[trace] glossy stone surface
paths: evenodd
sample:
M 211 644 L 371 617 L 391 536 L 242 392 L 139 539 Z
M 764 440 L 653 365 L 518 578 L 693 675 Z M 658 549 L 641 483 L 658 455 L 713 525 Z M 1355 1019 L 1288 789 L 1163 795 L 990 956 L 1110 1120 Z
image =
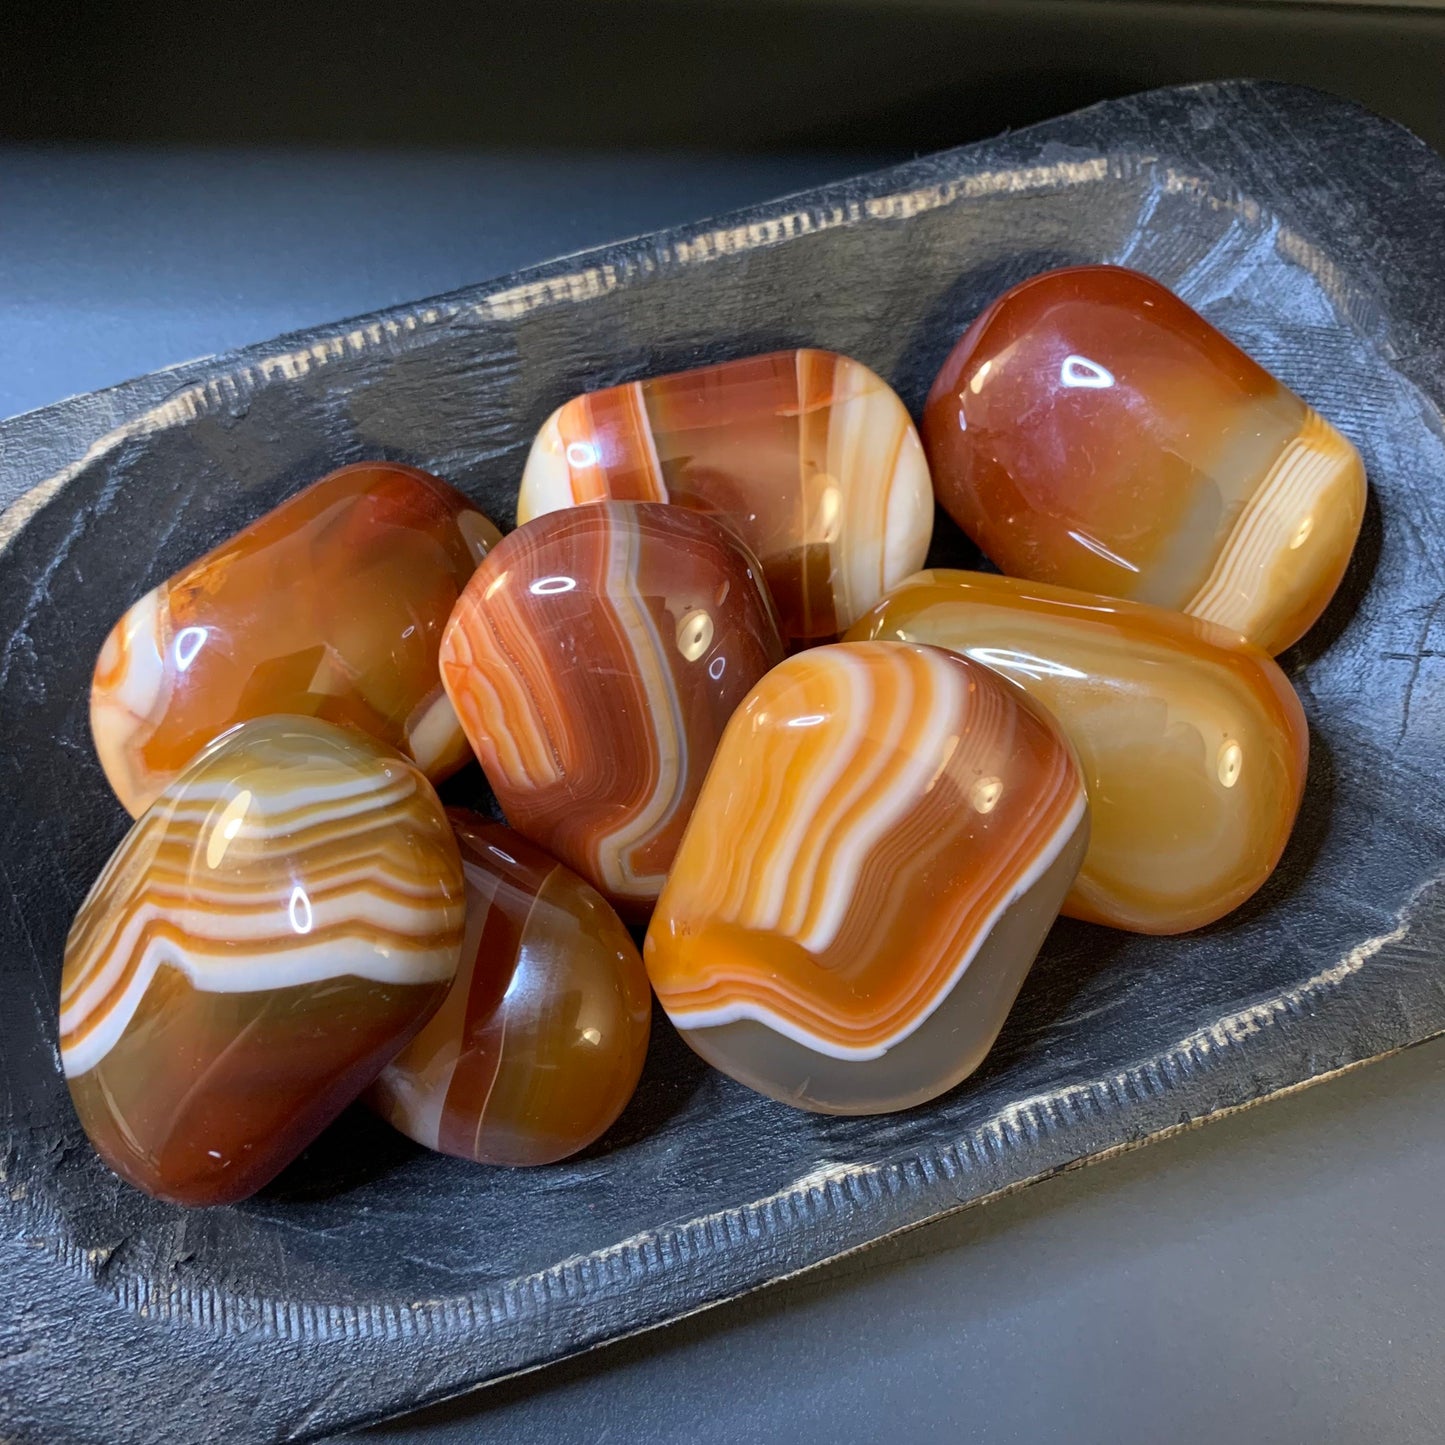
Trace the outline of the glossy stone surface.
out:
M 369 462 L 341 468 L 283 503 L 143 597 L 117 623 L 101 648 L 91 691 L 91 732 L 106 775 L 124 807 L 137 817 L 206 744 L 237 723 L 268 714 L 308 715 L 365 732 L 409 755 L 437 782 L 467 761 L 466 743 L 437 678 L 436 657 L 442 627 L 477 563 L 500 536 L 489 520 L 448 484 L 415 468 L 388 462 Z
M 614 1122 L 633 1094 L 645 1060 L 651 1023 L 651 992 L 637 947 L 615 912 L 594 888 L 514 831 L 462 810 L 448 810 L 461 851 L 466 883 L 467 925 L 458 974 L 446 999 L 419 1034 L 383 1072 L 368 1095 L 370 1104 L 394 1126 L 428 1148 L 494 1165 L 539 1165 L 563 1159 L 593 1142 Z
M 233 1203 L 264 1185 L 358 1095 L 441 1002 L 457 967 L 464 920 L 463 878 L 457 846 L 435 792 L 414 764 L 366 737 L 313 719 L 280 717 L 250 721 L 203 753 L 132 827 L 87 897 L 69 933 L 62 977 L 59 1027 L 62 1064 L 80 1121 L 101 1157 L 122 1178 L 151 1194 L 186 1204 Z
M 668 501 L 716 515 L 735 528 L 760 559 L 779 611 L 784 636 L 797 644 L 833 639 L 892 585 L 923 565 L 932 531 L 934 498 L 918 434 L 899 398 L 881 378 L 852 359 L 825 351 L 805 349 L 744 358 L 578 396 L 556 411 L 541 428 L 526 464 L 518 504 L 518 522 L 573 504 L 605 498 Z
M 1088 804 L 1073 752 L 1048 717 L 988 669 L 943 649 L 884 642 L 850 642 L 800 653 L 764 677 L 729 724 L 645 939 L 644 960 L 658 997 L 685 1039 L 704 1059 L 744 1083 L 790 1105 L 830 1113 L 875 1113 L 910 1107 L 949 1089 L 974 1070 L 988 1051 L 1081 864 L 1088 838 Z
M 939 500 L 1001 570 L 1009 574 L 1185 611 L 1243 634 L 1273 654 L 1299 639 L 1325 608 L 1344 572 L 1364 515 L 1365 481 L 1360 455 L 1339 432 L 1165 287 L 1140 273 L 1114 266 L 1083 266 L 1045 273 L 1013 287 L 978 317 L 945 361 L 928 399 L 922 432 Z
M 589 881 L 630 917 L 644 916 L 660 889 L 725 723 L 755 682 L 783 656 L 775 616 L 755 560 L 728 530 L 704 515 L 663 504 L 607 502 L 550 514 L 513 531 L 484 561 L 460 600 L 444 634 L 440 655 L 443 683 L 510 824 Z
M 1048 709 L 1076 748 L 1091 801 L 1092 827 L 1088 853 L 1063 912 L 1081 918 L 1144 933 L 1176 933 L 1214 922 L 1251 896 L 1271 874 L 1290 835 L 1304 787 L 1309 743 L 1305 717 L 1290 682 L 1267 654 L 1221 627 L 1165 609 L 987 574 L 942 570 L 922 572 L 898 588 L 848 633 L 851 639 L 882 639 L 948 646 L 1004 675 Z

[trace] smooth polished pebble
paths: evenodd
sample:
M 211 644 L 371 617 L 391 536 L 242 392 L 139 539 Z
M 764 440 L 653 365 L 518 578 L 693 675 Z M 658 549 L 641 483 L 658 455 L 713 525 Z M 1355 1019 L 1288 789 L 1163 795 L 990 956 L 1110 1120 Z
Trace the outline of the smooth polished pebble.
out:
M 521 481 L 518 522 L 561 508 L 600 499 L 668 501 L 715 515 L 735 528 L 759 558 L 780 613 L 784 638 L 801 645 L 834 638 L 896 582 L 924 564 L 935 513 L 928 471 L 919 437 L 901 400 L 880 377 L 853 359 L 813 348 L 744 358 L 580 395 L 552 413 L 536 437 Z
M 776 619 L 755 559 L 732 533 L 705 515 L 665 504 L 605 502 L 545 515 L 511 532 L 478 569 L 449 621 L 440 651 L 442 681 L 510 824 L 594 885 L 629 918 L 643 918 L 659 892 L 723 727 L 748 690 L 783 655 Z
M 1362 459 L 1344 436 L 1168 289 L 1137 271 L 1095 264 L 1048 272 L 1014 286 L 978 316 L 947 358 L 928 397 L 922 433 L 940 502 L 1004 573 L 1181 610 L 1242 633 L 1270 653 L 1279 653 L 1303 635 L 1325 609 L 1344 574 L 1363 518 L 1366 490 Z
M 1303 709 L 1286 676 L 1265 652 L 1212 623 L 1147 605 L 988 574 L 935 569 L 908 579 L 848 633 L 850 640 L 884 639 L 947 646 L 1000 673 L 1048 709 L 1077 750 L 1091 802 L 1092 828 L 1088 853 L 1063 911 L 1072 916 L 1142 933 L 1177 933 L 1217 921 L 1252 895 L 1275 869 L 1293 827 L 1305 781 L 1309 741 Z
M 458 847 L 433 788 L 413 763 L 361 734 L 305 717 L 248 721 L 200 755 L 129 830 L 83 904 L 68 935 L 62 976 L 59 1025 L 62 1064 L 80 1121 L 100 1156 L 118 1175 L 148 1193 L 184 1204 L 234 1203 L 263 1186 L 359 1094 L 440 1004 L 456 971 L 463 936 L 464 890 Z
M 772 671 L 754 689 L 728 726 L 645 938 L 644 960 L 658 997 L 686 1041 L 707 1061 L 752 1088 L 791 1105 L 827 1113 L 866 1114 L 908 1108 L 950 1089 L 978 1067 L 994 1040 L 1081 864 L 1088 840 L 1088 804 L 1074 753 L 1049 717 L 991 670 L 944 649 L 893 642 L 851 642 L 803 651 Z
M 418 1035 L 382 1073 L 367 1097 L 373 1108 L 402 1132 L 429 1148 L 478 1162 L 503 1165 L 541 1165 L 564 1159 L 591 1144 L 617 1119 L 636 1089 L 647 1051 L 651 1020 L 651 993 L 638 950 L 615 912 L 595 889 L 513 830 L 455 808 L 448 813 L 460 847 L 466 883 L 467 923 L 459 971 L 447 998 Z
M 110 632 L 97 660 L 91 695 L 91 730 L 106 776 L 125 808 L 137 817 L 204 746 L 241 721 L 269 714 L 308 715 L 365 732 L 411 756 L 433 781 L 440 781 L 468 760 L 467 745 L 437 676 L 437 650 L 443 626 L 478 562 L 500 537 L 493 524 L 453 487 L 418 469 L 390 462 L 365 462 L 339 469 L 292 497 L 157 587 L 130 608 Z

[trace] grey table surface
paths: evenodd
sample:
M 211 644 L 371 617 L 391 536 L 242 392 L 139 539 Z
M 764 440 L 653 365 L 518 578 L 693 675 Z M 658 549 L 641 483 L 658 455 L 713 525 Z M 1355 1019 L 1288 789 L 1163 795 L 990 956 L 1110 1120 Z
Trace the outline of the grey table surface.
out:
M 1445 1251 L 1438 1246 L 1445 1181 L 1445 1043 L 1437 1043 L 1100 1166 L 1057 1178 L 730 1306 L 364 1433 L 390 1445 L 475 1441 L 824 1441 L 908 1438 L 1130 1445 L 1157 1442 L 1439 1442 L 1445 1417 Z M 775 156 L 230 152 L 0 149 L 0 414 L 10 414 L 186 358 L 482 279 L 549 255 L 734 207 L 899 158 L 854 152 Z

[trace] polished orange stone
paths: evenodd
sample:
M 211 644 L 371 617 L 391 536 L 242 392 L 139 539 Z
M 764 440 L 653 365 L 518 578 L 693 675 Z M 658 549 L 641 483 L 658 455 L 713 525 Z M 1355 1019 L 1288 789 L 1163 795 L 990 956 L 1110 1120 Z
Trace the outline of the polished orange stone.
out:
M 1181 610 L 1223 625 L 1276 654 L 1298 639 L 1324 611 L 1344 572 L 1364 515 L 1365 479 L 1359 454 L 1345 437 L 1169 290 L 1145 275 L 1116 266 L 1082 266 L 1045 273 L 1010 289 L 978 317 L 947 358 L 928 397 L 922 432 L 939 500 L 1001 570 L 1013 575 Z
M 513 531 L 478 568 L 449 621 L 440 651 L 441 678 L 510 824 L 592 883 L 629 918 L 644 918 L 661 887 L 723 728 L 752 685 L 783 655 L 776 618 L 755 559 L 733 533 L 705 515 L 666 504 L 601 502 L 544 515 Z
M 123 805 L 137 817 L 206 744 L 240 722 L 268 714 L 308 715 L 367 733 L 412 757 L 433 782 L 458 769 L 469 756 L 464 736 L 439 683 L 436 653 L 445 622 L 477 564 L 500 536 L 489 520 L 448 484 L 415 468 L 388 462 L 368 462 L 342 468 L 305 489 L 157 587 L 130 608 L 111 631 L 96 662 L 91 698 L 91 732 L 106 775 Z
M 975 1070 L 990 1048 L 1084 856 L 1089 830 L 1087 800 L 1075 757 L 1052 719 L 990 670 L 945 649 L 892 642 L 847 642 L 800 652 L 765 676 L 730 721 L 648 930 L 643 957 L 660 1001 L 688 1043 L 716 1068 L 783 1102 L 820 1112 L 862 1114 L 907 1108 L 940 1094 Z
M 102 1159 L 120 1176 L 150 1194 L 191 1206 L 235 1202 L 262 1187 L 363 1091 L 444 999 L 457 967 L 465 919 L 463 875 L 457 845 L 435 792 L 413 763 L 362 734 L 302 716 L 247 721 L 209 748 L 176 778 L 124 838 L 78 912 L 66 943 L 59 1011 L 61 1061 L 79 1119 Z
M 383 1072 L 368 1097 L 373 1107 L 400 1130 L 431 1149 L 490 1164 L 535 1165 L 561 1160 L 590 1144 L 614 1122 L 633 1094 L 645 1059 L 650 1031 L 651 994 L 638 950 L 620 919 L 595 889 L 512 830 L 460 810 L 450 810 L 466 876 L 467 924 L 460 968 L 449 995 L 421 1032 Z
M 1307 773 L 1308 731 L 1302 708 L 1286 676 L 1265 652 L 1219 626 L 1166 609 L 988 574 L 943 570 L 921 572 L 897 588 L 848 634 L 850 639 L 884 639 L 946 646 L 1002 674 L 1047 708 L 1076 748 L 1091 801 L 1092 829 L 1088 853 L 1063 910 L 1073 916 L 1143 933 L 1177 933 L 1216 921 L 1252 895 L 1273 872 L 1292 830 Z
M 585 394 L 560 407 L 541 428 L 525 466 L 518 503 L 519 523 L 562 507 L 604 499 L 669 502 L 712 514 L 733 527 L 757 555 L 779 609 L 784 637 L 802 645 L 834 638 L 893 584 L 924 564 L 935 508 L 919 437 L 901 400 L 879 376 L 851 358 L 812 348 L 743 358 Z

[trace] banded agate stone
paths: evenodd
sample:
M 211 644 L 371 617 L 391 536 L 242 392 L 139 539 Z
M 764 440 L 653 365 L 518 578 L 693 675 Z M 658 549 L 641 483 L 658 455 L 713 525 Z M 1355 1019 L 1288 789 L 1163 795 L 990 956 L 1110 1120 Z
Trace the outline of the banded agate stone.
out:
M 102 766 L 122 805 L 138 817 L 203 747 L 239 722 L 269 714 L 308 715 L 365 732 L 411 756 L 433 781 L 439 781 L 469 760 L 465 739 L 437 678 L 437 650 L 443 626 L 477 563 L 500 537 L 490 521 L 449 485 L 415 468 L 386 461 L 342 467 L 283 503 L 143 597 L 117 622 L 99 653 L 91 694 L 91 729 Z
M 759 558 L 780 613 L 784 637 L 803 644 L 834 638 L 896 582 L 924 564 L 935 515 L 930 480 L 919 438 L 901 401 L 884 381 L 857 361 L 826 351 L 802 349 L 740 359 L 577 396 L 548 418 L 534 442 L 519 489 L 518 522 L 577 503 L 602 499 L 668 501 L 713 514 L 733 525 Z
M 514 831 L 460 810 L 448 810 L 461 851 L 466 882 L 467 922 L 459 972 L 443 1005 L 379 1078 L 368 1096 L 373 1107 L 394 1126 L 428 1148 L 493 1165 L 540 1165 L 563 1159 L 593 1142 L 615 1121 L 633 1094 L 646 1056 L 651 1020 L 651 994 L 640 956 L 623 923 L 596 890 Z
M 1045 713 L 989 670 L 945 649 L 889 642 L 849 642 L 799 653 L 764 677 L 728 725 L 646 936 L 643 957 L 658 997 L 687 1042 L 706 1060 L 750 1087 L 794 1106 L 841 1115 L 904 1109 L 940 1094 L 974 1071 L 989 1049 L 1083 859 L 1088 839 L 1088 805 L 1074 753 Z
M 516 529 L 482 562 L 445 630 L 440 652 L 442 681 L 510 824 L 597 887 L 626 916 L 643 917 L 659 892 L 723 727 L 753 684 L 783 655 L 774 612 L 752 556 L 733 534 L 705 515 L 661 504 L 604 502 L 547 515 Z
M 120 1176 L 151 1195 L 193 1206 L 239 1201 L 265 1184 L 366 1087 L 442 1001 L 457 967 L 464 922 L 464 889 L 457 846 L 435 793 L 417 766 L 367 737 L 313 719 L 286 716 L 247 722 L 210 747 L 170 784 L 122 841 L 83 904 L 68 936 L 62 977 L 59 1025 L 62 1064 L 80 1121 L 102 1159 Z
M 1307 771 L 1308 733 L 1302 708 L 1287 678 L 1266 653 L 1219 626 L 1163 609 L 1010 578 L 959 571 L 925 571 L 904 583 L 849 632 L 850 639 L 884 639 L 947 646 L 1000 673 L 1049 710 L 1077 750 L 1091 802 L 1092 825 L 1088 853 L 1063 910 L 1068 915 L 1137 932 L 1167 935 L 1206 925 L 1230 912 L 1262 886 L 1280 858 L 1296 817 Z
M 1357 450 L 1338 431 L 1165 287 L 1138 272 L 1112 266 L 1082 266 L 1045 273 L 1012 288 L 978 317 L 945 361 L 928 398 L 922 430 L 939 500 L 1004 573 L 1189 612 L 1243 634 L 1272 654 L 1287 648 L 1317 620 L 1342 578 L 1364 514 L 1365 478 Z

